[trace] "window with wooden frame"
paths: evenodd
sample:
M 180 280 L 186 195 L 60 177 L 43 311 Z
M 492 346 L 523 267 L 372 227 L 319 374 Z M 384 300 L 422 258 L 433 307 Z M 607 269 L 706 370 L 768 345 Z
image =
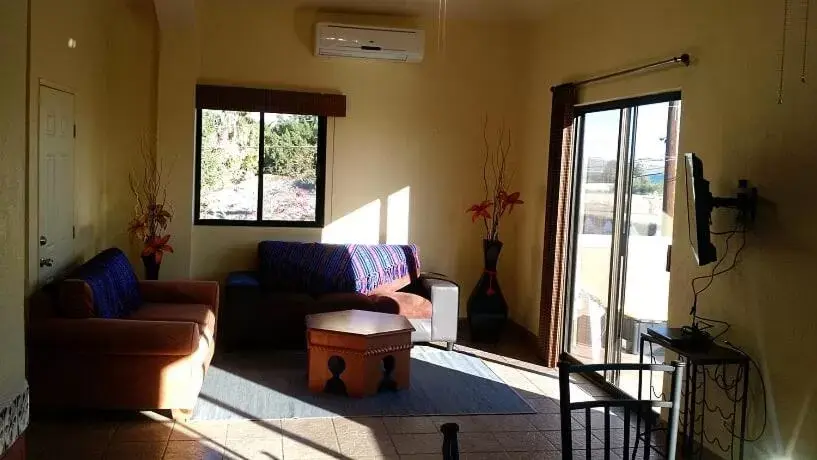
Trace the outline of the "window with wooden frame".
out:
M 294 227 L 322 227 L 324 223 L 327 129 L 327 117 L 345 116 L 345 97 L 341 95 L 198 85 L 196 97 L 196 167 L 194 225 Z

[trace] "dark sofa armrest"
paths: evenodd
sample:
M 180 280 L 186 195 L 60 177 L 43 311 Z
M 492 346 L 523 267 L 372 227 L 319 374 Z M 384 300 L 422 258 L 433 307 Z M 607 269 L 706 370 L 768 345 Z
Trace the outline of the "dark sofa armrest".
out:
M 201 336 L 198 325 L 192 322 L 170 321 L 141 321 L 137 320 L 93 318 L 83 319 L 73 319 L 54 318 L 39 321 L 28 328 L 27 347 L 32 350 L 43 351 L 47 350 L 56 353 L 80 353 L 121 355 L 187 356 L 192 354 L 198 349 Z
M 160 303 L 193 304 L 200 304 L 210 306 L 213 312 L 217 317 L 219 304 L 219 286 L 217 282 L 213 281 L 200 281 L 187 280 L 183 281 L 140 281 L 139 285 L 142 298 L 145 302 Z
M 259 273 L 255 271 L 235 271 L 228 275 L 225 285 L 225 304 L 219 317 L 219 323 L 220 333 L 218 345 L 224 350 L 228 351 L 235 348 L 236 344 L 245 338 L 247 328 L 258 321 L 255 313 L 262 303 L 262 286 Z
M 226 280 L 226 288 L 260 288 L 261 286 L 260 277 L 258 271 L 236 271 L 229 273 L 229 274 Z

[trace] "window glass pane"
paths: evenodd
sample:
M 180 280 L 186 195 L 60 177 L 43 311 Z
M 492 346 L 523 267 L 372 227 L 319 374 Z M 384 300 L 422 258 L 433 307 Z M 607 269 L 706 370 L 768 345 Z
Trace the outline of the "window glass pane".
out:
M 201 181 L 199 219 L 250 220 L 257 220 L 258 196 L 258 175 L 260 114 L 235 111 L 213 110 L 202 110 L 201 169 Z
M 622 110 L 614 110 L 589 113 L 584 118 L 583 136 L 580 140 L 583 149 L 582 164 L 578 165 L 580 173 L 579 203 L 573 272 L 571 335 L 568 351 L 583 362 L 602 363 L 605 359 L 607 336 L 606 322 L 609 315 L 610 261 L 613 243 L 617 172 L 619 168 L 618 148 Z
M 630 226 L 627 241 L 626 281 L 624 288 L 621 350 L 621 362 L 639 362 L 640 354 L 644 354 L 645 362 L 665 363 L 666 357 L 662 347 L 645 344 L 645 350 L 640 350 L 640 337 L 648 328 L 667 325 L 670 274 L 666 269 L 668 246 L 672 244 L 673 217 L 666 211 L 668 202 L 674 202 L 675 169 L 677 154 L 677 143 L 673 140 L 679 129 L 679 101 L 638 106 L 637 112 L 630 203 Z M 655 398 L 663 392 L 663 372 L 654 372 L 652 376 L 645 372 L 641 398 Z M 639 374 L 635 371 L 621 371 L 618 387 L 633 396 L 637 396 Z
M 288 221 L 314 221 L 316 217 L 316 196 L 318 133 L 318 116 L 266 113 L 264 130 L 263 181 L 263 220 Z

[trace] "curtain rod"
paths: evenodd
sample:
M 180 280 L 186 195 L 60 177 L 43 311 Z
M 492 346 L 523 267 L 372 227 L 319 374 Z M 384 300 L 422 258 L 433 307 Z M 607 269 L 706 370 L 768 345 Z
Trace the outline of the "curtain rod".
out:
M 577 86 L 600 81 L 632 73 L 640 72 L 645 70 L 676 63 L 681 63 L 686 66 L 690 66 L 690 55 L 685 53 L 684 54 L 667 59 L 636 67 L 623 70 L 608 74 L 571 83 L 572 85 Z M 551 87 L 552 91 L 555 87 Z

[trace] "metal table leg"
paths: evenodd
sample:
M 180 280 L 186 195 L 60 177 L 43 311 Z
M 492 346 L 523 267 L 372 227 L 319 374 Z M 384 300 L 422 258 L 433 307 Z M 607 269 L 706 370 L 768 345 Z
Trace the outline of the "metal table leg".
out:
M 697 401 L 697 395 L 698 365 L 692 362 L 691 367 L 691 386 L 687 388 L 686 423 L 685 429 L 689 431 L 684 434 L 688 436 L 688 453 L 690 459 L 694 453 L 694 444 Z
M 636 414 L 636 429 L 635 431 L 636 439 L 634 448 L 636 452 L 638 448 L 638 443 L 640 438 L 639 431 L 640 433 L 641 417 L 641 411 L 639 410 Z M 644 364 L 644 349 L 645 337 L 643 334 L 640 339 L 639 354 L 639 364 Z M 643 372 L 639 370 L 638 381 L 638 388 L 637 399 L 642 399 L 643 377 Z
M 640 339 L 639 354 L 639 364 L 644 364 L 644 345 L 645 339 L 643 335 Z M 642 380 L 643 372 L 639 372 L 638 383 L 638 389 L 637 398 L 640 399 L 642 398 Z
M 690 441 L 689 426 L 688 422 L 689 414 L 690 381 L 691 379 L 691 363 L 687 363 L 687 372 L 685 373 L 684 380 L 685 391 L 683 393 L 684 400 L 683 405 L 684 411 L 682 423 L 682 453 L 686 455 L 690 454 L 691 445 Z
M 743 384 L 743 398 L 741 410 L 741 435 L 739 441 L 740 445 L 739 454 L 739 459 L 744 459 L 744 449 L 746 433 L 746 417 L 748 402 L 749 372 L 750 371 L 749 362 L 747 361 L 743 366 L 744 381 Z

